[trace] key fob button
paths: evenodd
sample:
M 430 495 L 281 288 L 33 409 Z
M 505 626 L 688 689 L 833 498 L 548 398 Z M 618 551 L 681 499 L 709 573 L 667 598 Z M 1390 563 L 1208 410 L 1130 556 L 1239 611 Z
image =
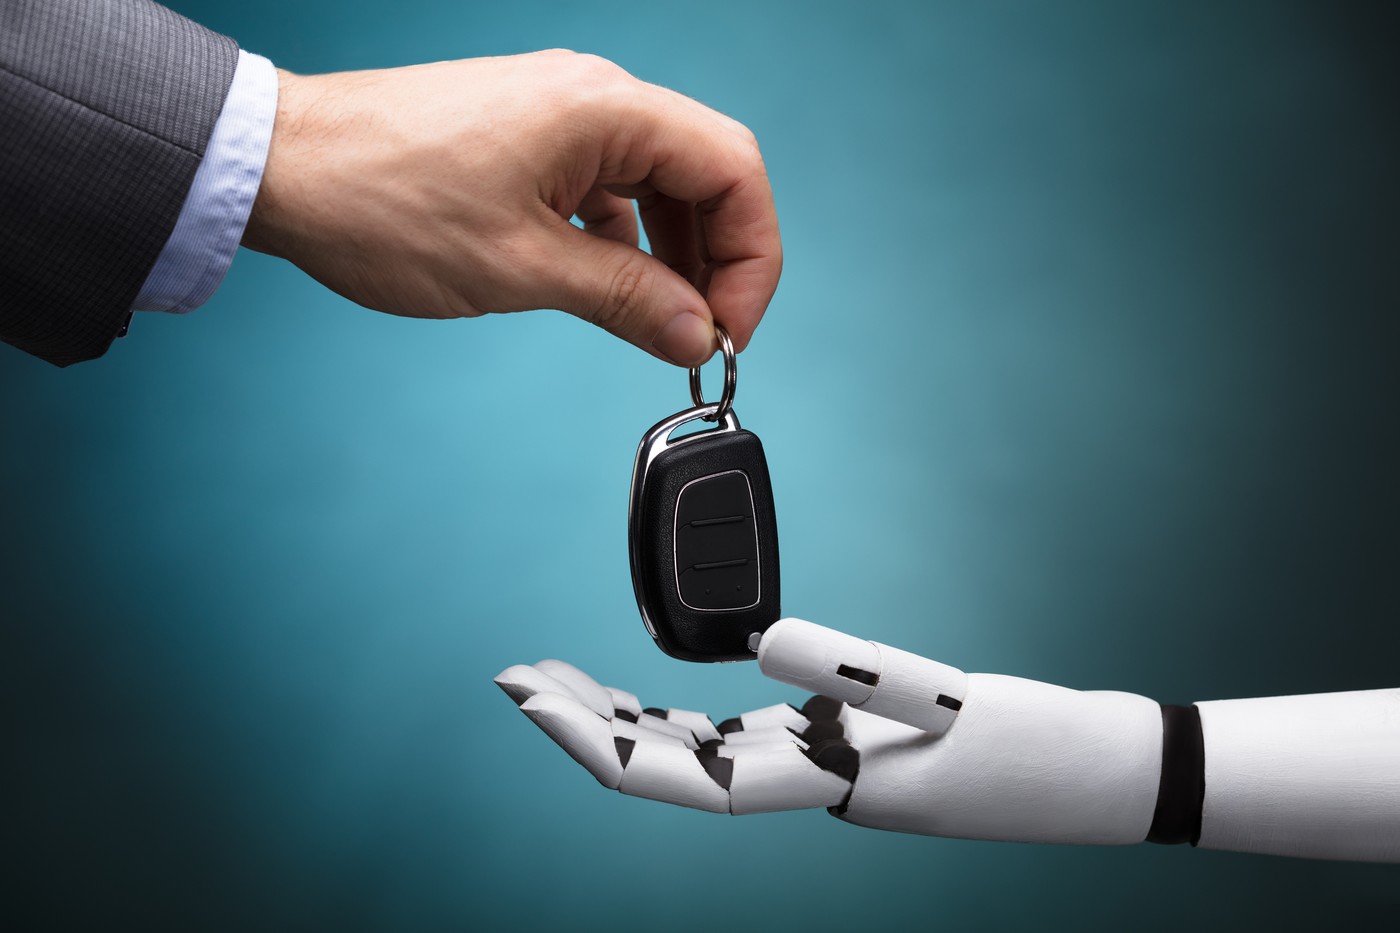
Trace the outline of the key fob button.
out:
M 745 472 L 736 470 L 691 481 L 682 490 L 676 507 L 675 544 L 677 588 L 682 602 L 689 608 L 714 611 L 749 608 L 759 602 L 761 574 L 751 486 Z

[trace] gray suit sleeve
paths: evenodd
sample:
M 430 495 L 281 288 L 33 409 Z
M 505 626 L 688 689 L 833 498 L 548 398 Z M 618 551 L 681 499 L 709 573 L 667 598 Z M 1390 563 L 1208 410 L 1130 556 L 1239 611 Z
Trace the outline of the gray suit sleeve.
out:
M 101 356 L 125 328 L 133 302 L 173 228 L 231 84 L 237 61 L 236 43 L 147 0 L 0 0 L 0 340 L 61 366 Z

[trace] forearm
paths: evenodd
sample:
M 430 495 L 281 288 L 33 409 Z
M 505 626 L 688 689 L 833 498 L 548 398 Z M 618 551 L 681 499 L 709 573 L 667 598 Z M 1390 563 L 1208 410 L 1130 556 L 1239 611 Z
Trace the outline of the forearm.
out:
M 0 5 L 0 121 L 12 145 L 0 145 L 0 339 L 61 366 L 101 355 L 124 327 L 133 302 L 171 232 L 196 173 L 235 71 L 236 45 L 165 9 L 148 2 L 46 2 Z
M 1199 845 L 1206 848 L 1317 858 L 1400 862 L 1400 688 L 1343 693 L 1199 702 L 1204 743 L 1204 798 Z

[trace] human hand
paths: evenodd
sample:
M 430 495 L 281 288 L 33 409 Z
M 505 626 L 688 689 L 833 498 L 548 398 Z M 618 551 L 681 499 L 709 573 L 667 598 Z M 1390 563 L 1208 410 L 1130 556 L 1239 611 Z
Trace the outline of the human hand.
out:
M 1082 692 L 1013 677 L 964 673 L 937 662 L 792 618 L 770 626 L 759 647 L 759 668 L 767 676 L 820 692 L 799 709 L 783 704 L 745 714 L 715 727 L 704 713 L 642 708 L 634 695 L 601 685 L 560 660 L 507 668 L 495 680 L 535 723 L 608 788 L 677 805 L 737 814 L 826 806 L 847 822 L 885 830 L 978 839 L 1113 845 L 1143 841 L 1152 822 L 1160 775 L 1162 727 L 1157 703 L 1125 692 Z
M 448 318 L 553 307 L 579 316 L 667 361 L 686 366 L 702 363 L 714 351 L 714 321 L 724 324 L 740 351 L 747 345 L 776 288 L 783 259 L 771 189 L 755 138 L 743 125 L 677 93 L 638 80 L 602 58 L 558 50 L 508 57 L 473 59 L 384 70 L 304 76 L 281 72 L 277 119 L 263 179 L 243 244 L 288 259 L 328 287 L 367 308 L 413 317 Z M 653 255 L 640 251 L 632 199 L 636 200 Z

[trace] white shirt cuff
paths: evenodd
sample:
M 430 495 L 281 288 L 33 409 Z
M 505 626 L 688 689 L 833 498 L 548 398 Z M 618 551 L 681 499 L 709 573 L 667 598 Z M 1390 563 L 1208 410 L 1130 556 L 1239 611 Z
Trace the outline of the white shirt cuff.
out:
M 172 232 L 135 301 L 134 310 L 185 313 L 206 302 L 222 282 L 234 258 L 258 191 L 268 152 L 277 106 L 278 72 L 268 59 L 239 49 L 234 78 L 190 190 Z

